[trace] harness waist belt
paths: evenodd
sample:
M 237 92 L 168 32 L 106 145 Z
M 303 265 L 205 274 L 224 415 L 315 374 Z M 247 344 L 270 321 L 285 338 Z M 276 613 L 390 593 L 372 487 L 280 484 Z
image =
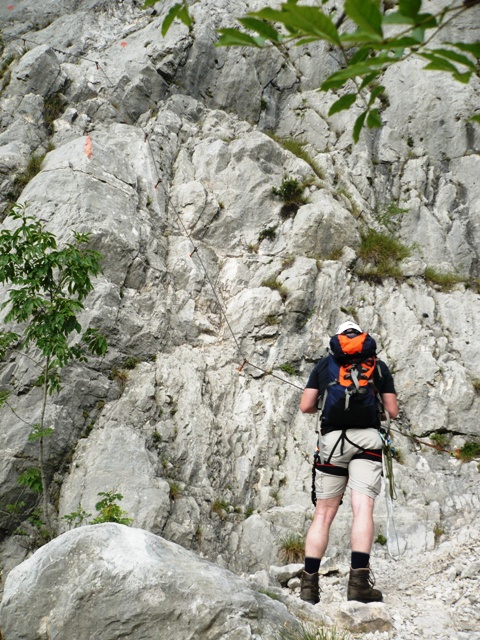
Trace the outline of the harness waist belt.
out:
M 382 449 L 377 449 L 375 450 L 365 450 L 358 453 L 353 456 L 352 460 L 364 459 L 378 462 L 382 462 Z
M 348 475 L 348 469 L 345 467 L 336 466 L 332 464 L 328 463 L 322 463 L 318 460 L 315 464 L 315 468 L 320 471 L 331 475 L 347 477 Z

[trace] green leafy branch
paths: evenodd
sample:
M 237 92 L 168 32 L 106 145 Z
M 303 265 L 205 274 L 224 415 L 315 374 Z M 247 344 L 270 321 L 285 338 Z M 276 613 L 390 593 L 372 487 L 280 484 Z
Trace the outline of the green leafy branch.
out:
M 26 354 L 41 370 L 36 384 L 43 388 L 40 420 L 33 425 L 20 417 L 9 401 L 9 391 L 0 391 L 0 406 L 7 405 L 19 419 L 32 429 L 28 440 L 39 442 L 39 461 L 43 500 L 43 514 L 48 530 L 50 526 L 48 515 L 48 491 L 45 467 L 44 439 L 53 433 L 53 428 L 46 426 L 45 417 L 48 396 L 61 390 L 61 369 L 73 361 L 86 362 L 88 354 L 102 356 L 107 350 L 106 340 L 95 328 L 88 328 L 84 333 L 76 315 L 84 309 L 84 300 L 93 289 L 92 277 L 99 275 L 101 255 L 87 247 L 92 234 L 73 231 L 73 241 L 60 249 L 54 235 L 46 230 L 43 222 L 27 212 L 27 205 L 16 204 L 8 214 L 14 224 L 14 229 L 4 228 L 0 233 L 0 283 L 10 285 L 7 298 L 0 308 L 7 310 L 4 320 L 5 324 L 11 323 L 21 327 L 21 331 L 4 330 L 0 332 L 0 358 L 4 358 L 10 350 L 24 351 L 34 347 L 41 356 L 35 359 Z M 71 339 L 74 334 L 80 334 L 80 338 L 75 341 Z
M 176 3 L 170 8 L 167 15 L 162 24 L 161 31 L 163 36 L 165 36 L 175 19 L 180 19 L 191 31 L 194 21 L 189 11 L 189 7 L 186 0 L 181 1 L 183 2 Z M 146 0 L 143 7 L 145 9 L 157 3 L 160 0 Z
M 90 523 L 88 519 L 92 514 L 85 511 L 79 502 L 77 510 L 63 516 L 63 520 L 67 522 L 70 528 L 75 528 L 87 524 L 98 524 L 112 522 L 129 526 L 133 523 L 133 519 L 127 517 L 127 512 L 123 511 L 117 501 L 123 500 L 123 495 L 112 491 L 100 492 L 97 495 L 102 498 L 94 505 L 97 511 L 97 515 Z
M 287 45 L 291 43 L 299 46 L 318 41 L 325 41 L 341 53 L 343 67 L 330 75 L 320 86 L 321 91 L 338 91 L 350 83 L 349 90 L 331 105 L 329 116 L 352 107 L 359 102 L 362 109 L 354 124 L 353 138 L 356 143 L 364 126 L 371 128 L 382 126 L 377 100 L 386 88 L 378 83 L 378 79 L 389 67 L 415 54 L 428 62 L 423 69 L 449 73 L 457 82 L 468 83 L 473 76 L 480 76 L 480 42 L 467 43 L 444 41 L 441 46 L 430 47 L 430 43 L 446 26 L 476 5 L 480 4 L 480 0 L 468 0 L 453 2 L 436 13 L 423 12 L 422 0 L 398 0 L 393 10 L 382 12 L 379 0 L 345 0 L 342 14 L 336 22 L 319 7 L 301 5 L 298 0 L 290 0 L 277 9 L 266 7 L 237 19 L 243 28 L 225 28 L 217 30 L 220 36 L 215 46 L 244 46 L 260 48 L 273 45 L 284 55 L 288 55 Z M 166 33 L 176 16 L 184 21 L 188 8 L 185 1 L 181 5 L 182 14 L 173 15 L 171 9 L 162 26 L 162 34 Z M 346 17 L 353 23 L 353 30 L 342 29 Z M 145 7 L 154 4 L 160 0 L 147 0 Z M 480 123 L 480 113 L 470 119 Z

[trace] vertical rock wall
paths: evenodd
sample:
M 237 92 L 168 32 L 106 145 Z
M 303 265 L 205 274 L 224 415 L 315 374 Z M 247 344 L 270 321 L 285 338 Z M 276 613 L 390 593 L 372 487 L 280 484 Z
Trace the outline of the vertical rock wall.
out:
M 62 392 L 51 400 L 48 418 L 57 430 L 48 444 L 49 468 L 60 518 L 80 506 L 93 513 L 99 490 L 122 493 L 122 506 L 136 523 L 239 571 L 253 571 L 276 561 L 283 536 L 306 531 L 310 517 L 310 464 L 315 442 L 315 418 L 298 414 L 297 407 L 303 383 L 337 323 L 352 316 L 373 334 L 394 372 L 401 408 L 398 426 L 423 436 L 439 430 L 452 436 L 449 449 L 478 438 L 479 295 L 476 287 L 459 283 L 448 293 L 426 282 L 426 266 L 477 280 L 480 216 L 479 127 L 468 121 L 479 99 L 478 79 L 463 87 L 436 72 L 424 73 L 413 59 L 391 69 L 384 79 L 387 97 L 380 130 L 366 131 L 356 146 L 350 138 L 356 111 L 326 116 L 336 96 L 315 91 L 319 83 L 337 64 L 332 53 L 317 45 L 292 51 L 293 67 L 271 52 L 214 48 L 215 28 L 230 24 L 229 2 L 206 0 L 191 7 L 196 19 L 192 34 L 178 24 L 163 39 L 159 31 L 168 3 L 143 12 L 135 2 L 72 2 L 33 4 L 26 0 L 0 12 L 4 27 L 3 62 L 13 56 L 2 79 L 0 153 L 2 205 L 17 196 L 64 241 L 72 228 L 93 233 L 92 246 L 104 254 L 103 271 L 82 315 L 82 325 L 99 327 L 111 345 L 105 359 L 67 370 Z M 395 463 L 398 495 L 397 527 L 407 547 L 420 551 L 434 546 L 434 528 L 440 521 L 445 531 L 478 517 L 478 469 L 427 449 L 419 451 L 404 436 L 395 436 L 404 464 Z M 411 258 L 398 265 L 403 277 L 370 283 L 355 273 L 361 230 L 381 227 L 381 213 L 402 210 L 397 237 L 413 247 Z M 35 463 L 37 451 L 28 440 L 28 428 L 4 407 L 2 415 L 0 478 L 3 504 L 19 500 L 18 474 Z M 33 421 L 40 408 L 35 373 L 27 359 L 12 353 L 1 371 L 1 387 L 13 390 L 17 412 Z M 271 194 L 285 176 L 308 182 L 304 205 L 290 218 L 281 214 L 282 202 Z M 15 563 L 23 536 L 8 537 L 19 523 L 2 510 L 5 566 Z M 18 194 L 18 179 L 32 154 L 46 154 L 41 170 Z M 331 537 L 332 554 L 341 551 L 349 514 L 345 508 Z M 305 143 L 309 162 L 285 150 L 279 140 L 291 138 Z M 386 527 L 386 509 L 378 502 L 379 531 Z

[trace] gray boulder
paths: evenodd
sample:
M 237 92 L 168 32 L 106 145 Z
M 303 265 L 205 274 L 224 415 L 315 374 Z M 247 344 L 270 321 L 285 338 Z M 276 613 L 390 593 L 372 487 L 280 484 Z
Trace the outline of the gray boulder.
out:
M 121 637 L 139 640 L 221 639 L 275 638 L 278 629 L 287 624 L 293 629 L 299 626 L 283 604 L 253 590 L 245 580 L 200 558 L 193 553 L 146 531 L 110 523 L 79 528 L 62 535 L 40 549 L 30 558 L 14 569 L 8 578 L 0 611 L 0 623 L 3 635 L 10 639 L 36 640 L 41 636 L 56 640 L 74 639 L 81 640 L 117 640 Z

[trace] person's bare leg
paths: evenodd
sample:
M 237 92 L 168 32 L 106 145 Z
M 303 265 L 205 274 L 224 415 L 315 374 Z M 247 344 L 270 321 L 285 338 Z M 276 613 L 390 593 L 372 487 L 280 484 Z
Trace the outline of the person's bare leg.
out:
M 353 489 L 351 491 L 351 504 L 353 516 L 351 531 L 351 550 L 364 553 L 370 554 L 374 535 L 374 522 L 373 517 L 374 499 Z
M 335 498 L 317 499 L 314 517 L 307 534 L 305 544 L 305 567 L 301 577 L 301 583 L 300 598 L 305 601 L 315 604 L 319 601 L 319 575 L 318 571 L 321 559 L 327 547 L 328 543 L 330 526 L 336 514 L 341 500 L 341 495 Z
M 328 545 L 329 533 L 330 527 L 336 514 L 341 501 L 342 495 L 334 498 L 318 499 L 316 503 L 316 507 L 314 517 L 307 534 L 305 544 L 305 556 L 313 558 L 322 558 Z

